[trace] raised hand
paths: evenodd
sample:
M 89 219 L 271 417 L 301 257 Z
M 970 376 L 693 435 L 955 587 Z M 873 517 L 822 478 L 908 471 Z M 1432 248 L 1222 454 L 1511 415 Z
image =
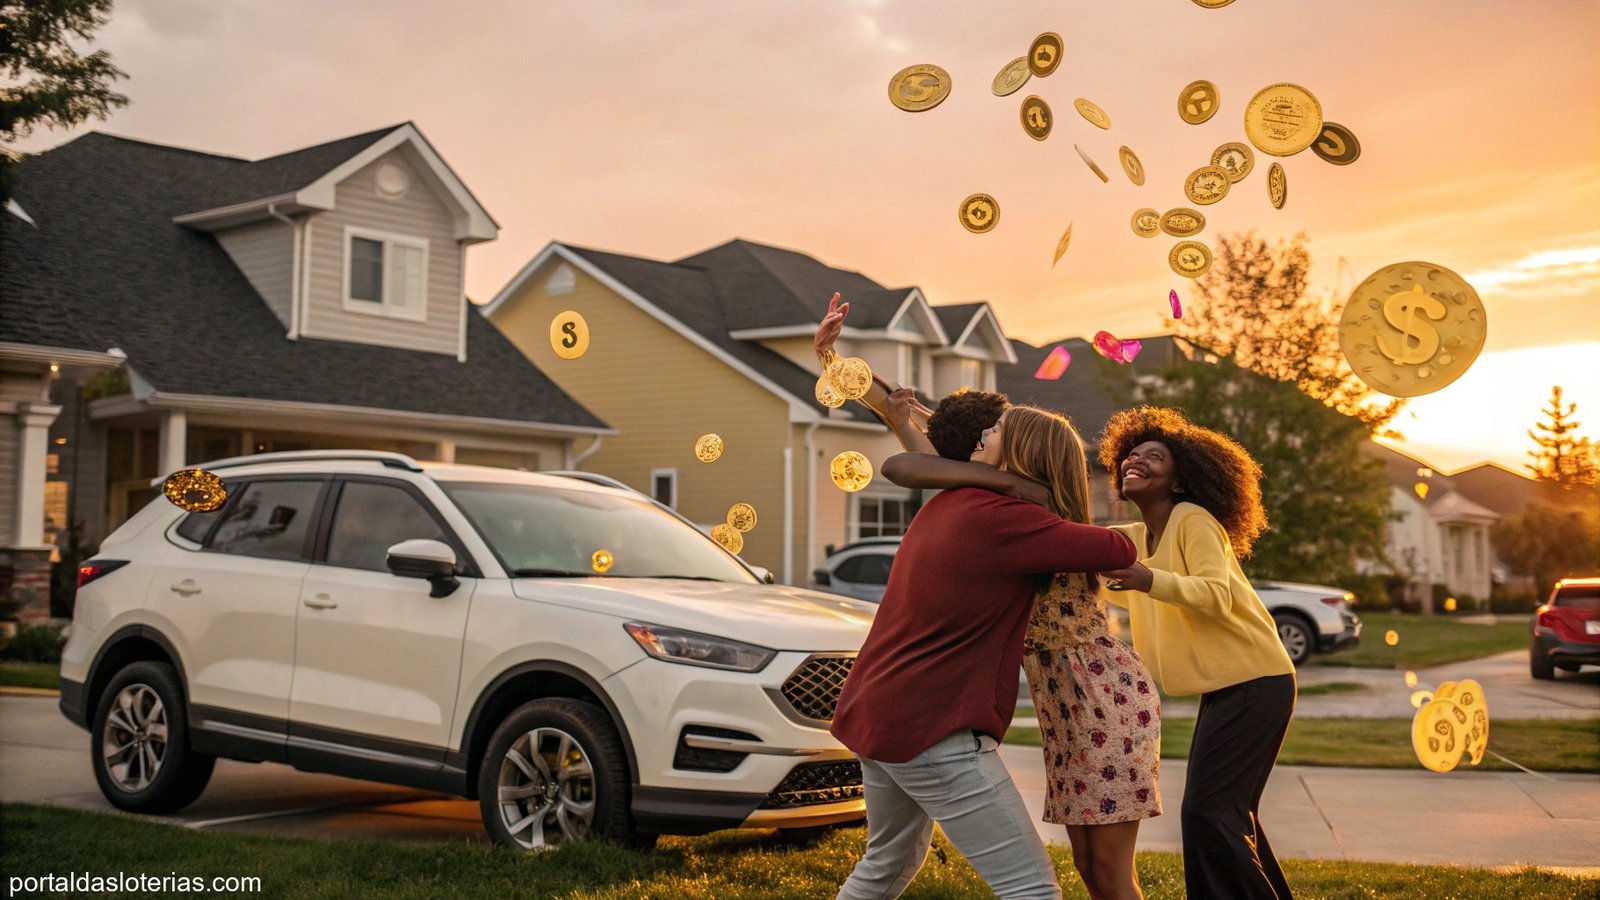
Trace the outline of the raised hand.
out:
M 832 352 L 832 348 L 842 329 L 842 324 L 849 311 L 849 302 L 840 303 L 840 294 L 836 292 L 830 300 L 827 312 L 819 324 L 814 340 L 814 348 L 819 358 L 826 359 Z

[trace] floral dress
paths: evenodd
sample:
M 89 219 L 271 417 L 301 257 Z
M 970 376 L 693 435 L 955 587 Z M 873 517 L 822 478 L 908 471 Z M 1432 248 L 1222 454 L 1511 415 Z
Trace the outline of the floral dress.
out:
M 1158 693 L 1143 661 L 1132 647 L 1110 636 L 1104 607 L 1096 598 L 1085 575 L 1073 573 L 1054 576 L 1047 591 L 1038 596 L 1028 627 L 1024 665 L 1041 731 L 1047 783 L 1044 821 L 1056 824 L 1093 825 L 1136 820 L 1161 814 L 1158 784 L 1160 733 Z

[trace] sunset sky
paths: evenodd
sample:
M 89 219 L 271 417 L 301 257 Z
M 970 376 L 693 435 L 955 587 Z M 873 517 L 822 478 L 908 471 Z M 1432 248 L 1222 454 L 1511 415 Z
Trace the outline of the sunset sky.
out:
M 1189 293 L 1165 262 L 1173 238 L 1139 239 L 1127 226 L 1135 208 L 1183 206 L 1182 179 L 1221 143 L 1243 139 L 1242 107 L 1256 89 L 1280 80 L 1302 84 L 1319 98 L 1326 118 L 1350 127 L 1364 148 L 1356 164 L 1335 168 L 1307 152 L 1287 159 L 1288 205 L 1273 211 L 1263 182 L 1269 157 L 1208 214 L 1203 240 L 1252 227 L 1268 238 L 1309 235 L 1317 290 L 1342 294 L 1382 265 L 1418 258 L 1453 268 L 1477 288 L 1488 310 L 1485 353 L 1460 382 L 1414 403 L 1398 422 L 1410 451 L 1446 470 L 1487 458 L 1521 468 L 1531 426 L 1553 383 L 1565 386 L 1591 436 L 1600 436 L 1600 215 L 1600 4 L 1590 0 L 1243 0 L 1214 11 L 1185 0 L 984 3 L 875 0 L 681 0 L 494 2 L 120 0 L 97 41 L 132 78 L 120 86 L 132 102 L 94 130 L 254 159 L 407 120 L 414 121 L 502 225 L 499 240 L 469 252 L 468 295 L 485 302 L 550 239 L 653 258 L 675 258 L 738 237 L 795 249 L 892 286 L 919 285 L 934 304 L 990 300 L 1009 334 L 1038 343 L 1107 329 L 1125 337 L 1160 332 L 1169 287 Z M 1068 50 L 1061 69 L 1006 99 L 991 95 L 990 79 L 1041 31 L 1060 32 Z M 955 89 L 940 108 L 911 115 L 889 105 L 885 89 L 894 71 L 921 62 L 948 69 Z M 1176 116 L 1177 90 L 1198 77 L 1218 84 L 1223 108 L 1209 123 L 1190 127 Z M 993 233 L 971 236 L 956 221 L 958 201 L 978 190 L 996 196 L 1003 214 Z M 1036 143 L 1019 127 L 1017 105 L 1034 92 L 1055 109 L 1055 133 Z M 1117 169 L 1120 144 L 1138 152 L 1150 179 L 1136 188 Z M 1100 104 L 1114 124 L 1101 132 L 1072 111 L 1080 95 Z M 42 131 L 23 149 L 44 150 L 78 133 Z M 1076 157 L 1077 142 L 1113 177 L 1103 185 Z M 1066 257 L 1052 269 L 1050 255 L 1068 222 L 1075 236 Z

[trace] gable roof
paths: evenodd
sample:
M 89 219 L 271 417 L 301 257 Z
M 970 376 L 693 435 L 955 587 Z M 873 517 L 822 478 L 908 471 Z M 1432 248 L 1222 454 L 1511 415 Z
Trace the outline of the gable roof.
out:
M 1503 516 L 1516 516 L 1536 500 L 1540 485 L 1533 479 L 1496 463 L 1486 462 L 1451 473 L 1449 479 L 1458 491 L 1479 505 Z
M 467 362 L 441 354 L 351 343 L 287 338 L 282 325 L 212 235 L 172 224 L 174 216 L 214 201 L 241 160 L 92 133 L 28 159 L 16 168 L 15 196 L 38 224 L 34 228 L 12 216 L 0 216 L 6 261 L 0 268 L 0 341 L 98 351 L 116 347 L 126 352 L 129 367 L 159 393 L 329 404 L 602 430 L 606 424 L 562 391 L 491 325 L 467 315 Z M 283 167 L 277 177 L 294 180 L 303 172 L 353 148 L 370 134 Z
M 888 326 L 913 288 L 889 289 L 858 272 L 830 267 L 803 253 L 737 239 L 676 261 L 675 265 L 689 266 L 715 273 L 715 287 L 728 331 L 795 325 L 815 327 L 819 309 L 836 290 L 851 304 L 851 326 L 877 330 Z

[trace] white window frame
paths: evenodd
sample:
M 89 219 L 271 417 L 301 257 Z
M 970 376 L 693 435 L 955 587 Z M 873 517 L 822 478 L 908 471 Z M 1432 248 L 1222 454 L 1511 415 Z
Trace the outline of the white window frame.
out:
M 912 387 L 920 392 L 924 391 L 922 380 L 928 375 L 926 361 L 921 355 L 924 348 L 919 344 L 909 343 L 901 343 L 900 348 L 900 383 L 905 386 Z
M 429 242 L 425 238 L 347 225 L 344 229 L 342 269 L 342 307 L 346 311 L 412 321 L 426 321 L 429 295 Z M 381 242 L 384 246 L 383 267 L 384 300 L 380 302 L 353 298 L 350 292 L 353 241 L 358 238 Z M 420 305 L 414 310 L 400 306 L 391 301 L 389 294 L 392 281 L 388 276 L 389 245 L 398 245 L 420 250 L 422 254 L 421 276 L 422 292 Z
M 651 470 L 649 495 L 654 499 L 658 499 L 655 495 L 656 482 L 658 478 L 665 477 L 669 479 L 669 499 L 665 504 L 671 508 L 677 509 L 678 501 L 678 468 L 659 468 Z
M 909 507 L 914 501 L 913 496 L 896 494 L 857 494 L 852 496 L 849 512 L 849 523 L 852 544 L 871 537 L 885 536 L 882 529 L 883 523 L 881 512 L 881 503 L 894 502 L 901 503 L 903 516 L 898 535 L 903 535 L 909 525 Z M 873 525 L 877 533 L 869 536 L 863 534 L 862 505 L 865 500 L 871 500 L 880 505 L 878 516 Z

